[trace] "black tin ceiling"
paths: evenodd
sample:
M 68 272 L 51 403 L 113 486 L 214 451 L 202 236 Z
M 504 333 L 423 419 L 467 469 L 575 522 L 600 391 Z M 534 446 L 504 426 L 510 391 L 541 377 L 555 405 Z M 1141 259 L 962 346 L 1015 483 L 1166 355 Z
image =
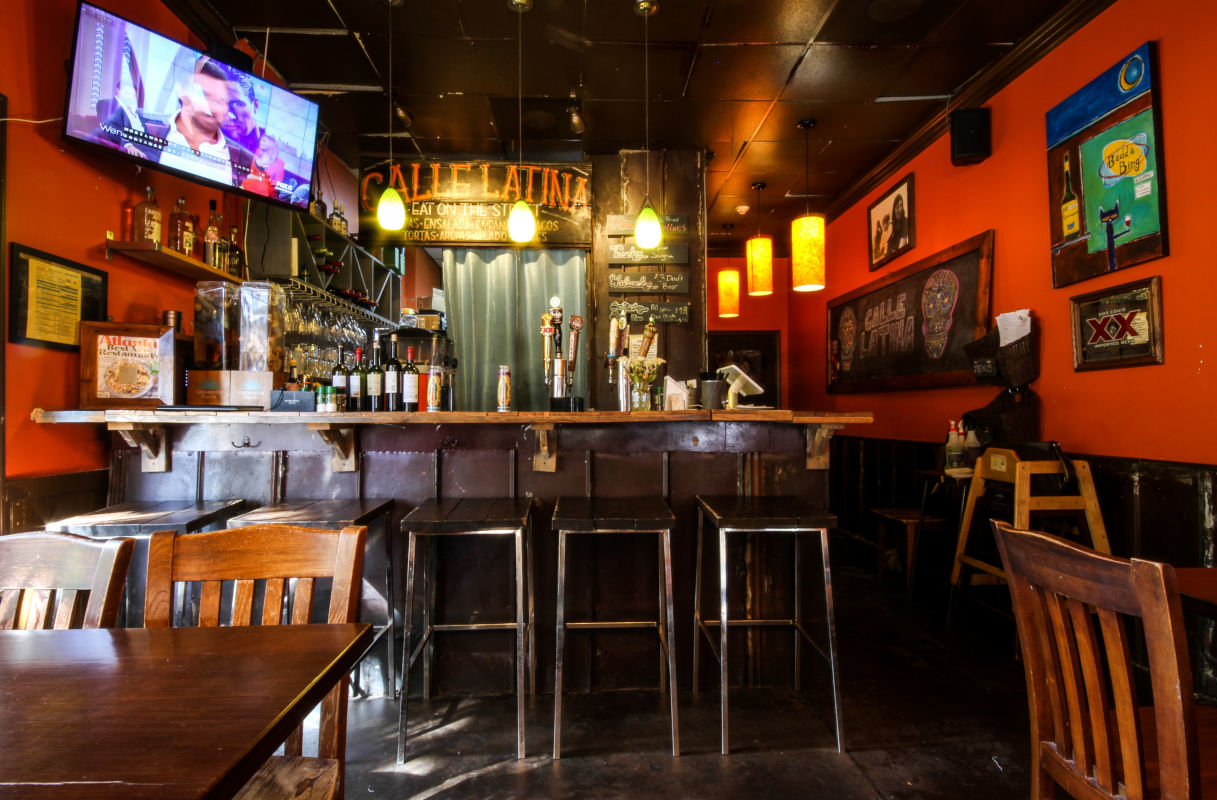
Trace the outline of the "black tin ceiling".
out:
M 782 248 L 789 220 L 809 208 L 832 215 L 889 177 L 897 162 L 944 131 L 947 108 L 979 104 L 1052 46 L 1108 5 L 1112 0 L 1022 0 L 1016 4 L 987 0 L 660 0 L 660 11 L 649 19 L 650 146 L 654 149 L 702 149 L 708 152 L 707 203 L 712 249 L 738 245 L 758 227 L 754 182 L 765 181 L 759 223 Z M 388 0 L 162 0 L 205 40 L 228 44 L 245 37 L 281 73 L 289 87 L 320 102 L 328 146 L 352 166 L 376 164 L 387 157 L 389 115 L 385 92 L 389 60 L 387 30 L 393 37 L 393 92 L 409 123 L 393 119 L 395 154 L 508 159 L 517 158 L 517 24 L 522 25 L 523 155 L 528 160 L 563 161 L 645 147 L 644 18 L 634 13 L 635 0 L 537 0 L 522 18 L 503 0 L 406 0 L 391 9 Z M 571 94 L 587 125 L 581 136 L 570 128 Z M 796 123 L 805 117 L 817 120 L 806 142 Z M 729 239 L 723 224 L 735 223 Z

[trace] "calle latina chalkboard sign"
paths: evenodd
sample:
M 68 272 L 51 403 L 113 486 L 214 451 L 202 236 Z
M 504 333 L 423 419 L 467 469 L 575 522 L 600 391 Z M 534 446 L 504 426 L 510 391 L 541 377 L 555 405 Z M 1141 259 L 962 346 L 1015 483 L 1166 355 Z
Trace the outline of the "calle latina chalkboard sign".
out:
M 994 232 L 989 230 L 828 302 L 828 392 L 841 393 L 975 383 L 970 362 L 962 347 L 985 335 L 989 313 Z
M 658 323 L 689 323 L 690 302 L 686 301 L 668 302 L 643 302 L 628 300 L 612 300 L 609 304 L 609 311 L 611 316 L 620 316 L 627 313 L 631 322 L 646 322 L 649 318 Z
M 609 293 L 626 294 L 687 294 L 689 290 L 689 275 L 683 272 L 610 272 L 608 276 Z
M 689 264 L 689 248 L 687 244 L 677 243 L 662 245 L 651 250 L 644 250 L 631 243 L 617 242 L 609 242 L 609 264 Z

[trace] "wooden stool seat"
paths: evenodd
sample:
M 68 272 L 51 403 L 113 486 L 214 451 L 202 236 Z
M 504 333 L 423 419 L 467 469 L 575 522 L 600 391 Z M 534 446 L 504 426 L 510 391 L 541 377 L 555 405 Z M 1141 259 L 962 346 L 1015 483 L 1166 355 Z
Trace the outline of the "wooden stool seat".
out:
M 423 695 L 429 699 L 433 636 L 435 632 L 515 629 L 516 635 L 517 753 L 519 759 L 525 758 L 525 660 L 527 656 L 530 692 L 535 692 L 535 652 L 531 633 L 535 617 L 530 550 L 531 498 L 511 498 L 429 499 L 403 518 L 400 529 L 408 536 L 401 684 L 397 741 L 397 764 L 404 764 L 408 726 L 409 668 L 423 652 Z M 412 616 L 417 540 L 421 536 L 513 536 L 515 546 L 514 575 L 516 597 L 516 620 L 512 622 L 483 622 L 435 624 L 433 618 L 434 586 L 437 574 L 434 545 L 428 544 L 428 559 L 423 570 L 423 631 L 416 648 L 411 648 L 413 625 Z
M 676 523 L 675 517 L 665 501 L 657 497 L 598 498 L 560 497 L 556 503 L 551 526 L 559 535 L 556 617 L 554 731 L 553 759 L 561 758 L 561 730 L 565 637 L 566 629 L 622 629 L 655 628 L 660 642 L 660 669 L 659 688 L 669 692 L 673 757 L 679 755 L 679 737 L 675 656 L 669 629 L 674 615 L 672 583 L 671 535 Z M 565 616 L 566 552 L 567 536 L 574 534 L 658 534 L 659 560 L 659 608 L 656 620 L 567 621 Z
M 698 652 L 703 634 L 720 664 L 721 753 L 729 754 L 728 697 L 728 628 L 733 627 L 790 627 L 794 633 L 795 689 L 800 689 L 801 671 L 800 643 L 805 638 L 829 664 L 834 710 L 834 727 L 838 752 L 843 752 L 843 733 L 839 675 L 827 529 L 836 525 L 836 515 L 815 507 L 800 498 L 788 496 L 755 496 L 749 497 L 696 495 L 699 510 L 695 578 L 693 676 L 692 691 L 695 696 L 698 690 Z M 792 619 L 774 619 L 728 618 L 727 579 L 732 570 L 728 562 L 727 538 L 730 533 L 795 533 L 793 566 L 794 578 L 794 614 Z M 820 649 L 803 624 L 800 582 L 801 533 L 818 533 L 826 604 L 827 652 Z M 719 617 L 716 621 L 702 618 L 701 607 L 703 526 L 706 521 L 718 529 L 719 575 Z M 719 630 L 717 643 L 709 630 L 716 626 Z
M 358 620 L 374 623 L 373 646 L 383 638 L 387 645 L 382 677 L 386 695 L 393 697 L 396 691 L 396 677 L 394 633 L 397 602 L 393 578 L 393 549 L 389 520 L 395 500 L 380 498 L 353 498 L 355 499 L 288 500 L 260 507 L 228 519 L 227 527 L 232 528 L 266 524 L 289 525 L 321 529 L 339 529 L 350 526 L 367 526 L 370 534 L 365 541 L 365 548 L 373 539 L 377 519 L 383 540 L 384 571 L 383 588 L 369 579 L 377 575 L 379 566 L 365 555 L 363 562 L 363 577 L 366 587 L 384 591 L 386 610 L 384 621 L 365 618 L 378 616 L 368 609 L 371 591 L 364 591 Z M 354 688 L 357 694 L 363 694 L 358 668 L 355 672 Z
M 870 511 L 883 520 L 903 525 L 905 529 L 905 570 L 906 596 L 911 595 L 913 576 L 916 558 L 918 536 L 922 527 L 939 527 L 945 525 L 947 521 L 940 517 L 923 516 L 920 508 L 878 508 Z M 876 545 L 878 550 L 877 580 L 882 584 L 886 567 L 886 548 L 885 525 L 882 521 L 877 529 Z
M 185 534 L 222 528 L 228 519 L 242 511 L 247 503 L 240 499 L 204 501 L 129 501 L 109 506 L 84 514 L 49 523 L 45 526 L 47 531 L 71 533 L 96 539 L 123 537 L 135 540 L 124 590 L 119 606 L 118 625 L 125 627 L 142 627 L 148 547 L 148 539 L 153 532 L 167 530 Z

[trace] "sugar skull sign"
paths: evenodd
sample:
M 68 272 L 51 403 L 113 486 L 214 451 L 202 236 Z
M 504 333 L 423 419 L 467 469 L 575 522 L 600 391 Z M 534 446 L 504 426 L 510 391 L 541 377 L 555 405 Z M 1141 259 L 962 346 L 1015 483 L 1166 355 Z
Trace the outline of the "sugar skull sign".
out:
M 953 320 L 954 311 L 959 297 L 960 286 L 958 277 L 952 269 L 942 268 L 933 272 L 925 282 L 922 292 L 922 303 L 923 319 L 922 330 L 926 355 L 933 359 L 941 358 L 946 349 L 947 339 Z
M 842 370 L 848 371 L 852 368 L 857 338 L 857 323 L 853 307 L 847 307 L 843 312 L 838 327 L 838 337 L 840 344 L 840 354 Z

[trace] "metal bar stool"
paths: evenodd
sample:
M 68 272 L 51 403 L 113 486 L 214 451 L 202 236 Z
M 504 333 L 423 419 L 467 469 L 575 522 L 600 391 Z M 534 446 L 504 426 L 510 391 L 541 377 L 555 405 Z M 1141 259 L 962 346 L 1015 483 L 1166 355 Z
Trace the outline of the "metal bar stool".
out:
M 397 763 L 405 762 L 407 730 L 407 706 L 410 666 L 427 647 L 424 662 L 424 697 L 430 697 L 430 663 L 432 652 L 428 645 L 437 631 L 516 630 L 517 754 L 520 759 L 525 758 L 525 658 L 532 683 L 530 691 L 535 690 L 535 656 L 531 632 L 535 618 L 529 536 L 531 521 L 532 500 L 528 498 L 494 498 L 486 499 L 427 500 L 402 520 L 401 529 L 408 537 L 402 660 L 403 672 L 399 704 Z M 428 543 L 428 562 L 422 573 L 425 599 L 422 637 L 412 651 L 412 612 L 417 540 L 419 536 L 465 536 L 513 536 L 515 545 L 515 568 L 516 618 L 515 622 L 436 624 L 432 620 L 435 577 L 434 545 Z
M 395 500 L 381 498 L 352 498 L 354 499 L 289 500 L 257 508 L 228 520 L 227 528 L 234 528 L 263 524 L 283 524 L 325 529 L 340 529 L 347 526 L 366 525 L 369 529 L 365 550 L 363 587 L 359 620 L 371 622 L 375 625 L 373 641 L 368 653 L 382 638 L 386 644 L 384 668 L 381 674 L 386 696 L 392 697 L 396 691 L 395 630 L 394 612 L 397 606 L 393 577 L 393 548 L 389 522 Z M 370 591 L 382 588 L 371 581 L 375 577 L 378 582 L 383 571 L 386 612 L 383 623 L 378 618 L 379 608 L 372 608 L 372 619 L 365 619 Z M 376 550 L 370 546 L 378 527 L 383 537 L 383 550 L 374 558 L 370 557 Z M 360 670 L 355 669 L 353 687 L 357 695 L 366 694 L 360 682 Z
M 44 527 L 49 531 L 75 534 L 101 539 L 130 536 L 136 540 L 120 606 L 119 625 L 125 627 L 142 627 L 147 560 L 148 540 L 154 531 L 171 530 L 181 533 L 194 533 L 224 527 L 226 520 L 247 507 L 243 499 L 202 501 L 130 501 L 110 506 L 85 514 L 49 523 Z
M 675 517 L 663 499 L 653 497 L 605 498 L 560 497 L 556 502 L 551 528 L 558 531 L 559 539 L 556 617 L 556 642 L 553 759 L 560 759 L 563 683 L 563 661 L 566 629 L 610 629 L 655 628 L 661 646 L 659 687 L 669 691 L 673 757 L 679 755 L 679 740 L 675 659 L 669 633 L 674 613 L 672 586 L 671 532 L 675 525 Z M 565 618 L 566 542 L 569 534 L 601 534 L 606 533 L 658 533 L 659 563 L 659 606 L 657 619 L 653 621 L 585 621 L 567 622 Z
M 794 632 L 794 670 L 796 691 L 800 688 L 800 640 L 804 637 L 829 664 L 834 708 L 835 733 L 838 752 L 843 752 L 843 735 L 835 627 L 827 528 L 835 526 L 836 517 L 797 498 L 784 496 L 768 497 L 698 496 L 699 515 L 696 554 L 693 669 L 693 695 L 698 692 L 698 655 L 700 640 L 703 633 L 720 665 L 721 731 L 721 751 L 725 756 L 729 751 L 728 700 L 728 627 L 761 627 L 790 626 Z M 794 572 L 794 619 L 730 619 L 728 613 L 727 585 L 728 567 L 727 537 L 731 533 L 795 533 Z M 828 653 L 823 651 L 804 627 L 800 587 L 801 533 L 819 532 L 826 606 Z M 701 606 L 703 525 L 707 518 L 718 530 L 720 608 L 718 621 L 703 620 Z M 719 627 L 719 639 L 717 646 L 709 628 Z

